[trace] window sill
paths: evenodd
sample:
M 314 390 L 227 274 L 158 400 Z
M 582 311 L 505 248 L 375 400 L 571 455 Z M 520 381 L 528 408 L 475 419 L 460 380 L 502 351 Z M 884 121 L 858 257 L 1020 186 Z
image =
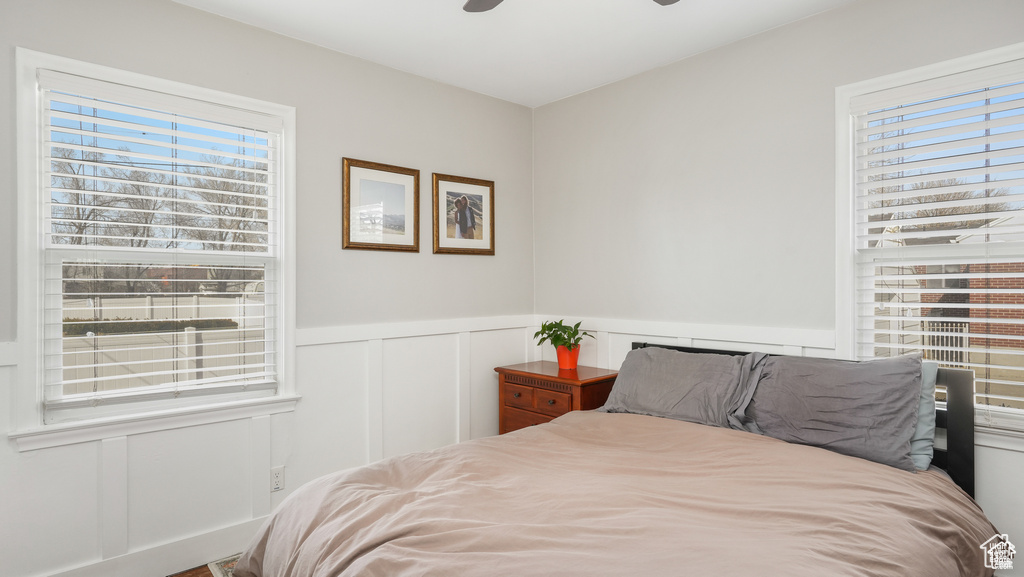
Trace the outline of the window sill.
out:
M 992 447 L 1020 452 L 1024 452 L 1024 415 L 1020 411 L 1010 410 L 999 407 L 992 407 L 986 408 L 976 407 L 976 445 Z
M 19 452 L 29 451 L 100 440 L 108 438 L 139 434 L 171 429 L 195 426 L 293 411 L 300 397 L 296 395 L 280 395 L 236 402 L 205 405 L 170 410 L 58 424 L 12 432 L 7 435 L 16 445 Z

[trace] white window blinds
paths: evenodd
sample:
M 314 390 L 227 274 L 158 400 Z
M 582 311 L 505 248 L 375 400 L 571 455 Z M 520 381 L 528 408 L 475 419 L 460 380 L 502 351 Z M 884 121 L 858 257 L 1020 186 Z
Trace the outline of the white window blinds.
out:
M 40 69 L 38 77 L 42 98 L 44 237 L 43 387 L 47 422 L 76 417 L 76 409 L 214 394 L 255 395 L 272 394 L 276 386 L 279 243 L 279 146 L 282 121 L 271 116 L 188 98 Z
M 975 369 L 978 404 L 1024 410 L 1024 64 L 1015 61 L 852 98 L 851 103 L 855 134 L 855 242 L 857 257 L 857 351 L 860 358 L 892 356 L 917 350 L 947 366 Z

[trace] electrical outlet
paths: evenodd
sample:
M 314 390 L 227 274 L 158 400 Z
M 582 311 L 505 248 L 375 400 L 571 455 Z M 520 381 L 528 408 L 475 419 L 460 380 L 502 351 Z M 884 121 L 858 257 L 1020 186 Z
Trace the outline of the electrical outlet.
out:
M 282 491 L 285 487 L 285 466 L 271 468 L 271 492 Z

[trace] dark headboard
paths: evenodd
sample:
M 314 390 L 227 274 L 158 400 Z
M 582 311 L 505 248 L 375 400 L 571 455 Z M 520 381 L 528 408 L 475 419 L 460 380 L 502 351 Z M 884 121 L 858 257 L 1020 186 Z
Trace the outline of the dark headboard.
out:
M 947 405 L 936 409 L 936 426 L 946 430 L 946 450 L 936 448 L 932 464 L 945 470 L 955 483 L 973 498 L 975 486 L 974 445 L 974 374 L 972 370 L 939 368 L 936 386 L 947 389 Z M 739 355 L 745 355 L 749 352 L 665 345 L 640 342 L 633 342 L 632 348 L 660 347 L 684 352 L 697 353 Z

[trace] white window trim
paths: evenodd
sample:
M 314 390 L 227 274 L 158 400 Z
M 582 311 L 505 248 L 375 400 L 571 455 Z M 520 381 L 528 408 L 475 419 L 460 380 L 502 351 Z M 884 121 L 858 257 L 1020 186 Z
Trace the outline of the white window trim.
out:
M 299 397 L 295 393 L 295 133 L 295 108 L 30 50 L 19 47 L 16 52 L 17 170 L 18 201 L 17 264 L 18 313 L 17 324 L 18 367 L 16 381 L 11 389 L 12 429 L 9 435 L 21 451 L 138 433 L 292 410 Z M 40 211 L 44 203 L 38 194 L 42 140 L 38 120 L 42 104 L 36 78 L 37 68 L 52 69 L 201 100 L 211 100 L 231 106 L 281 117 L 284 122 L 280 180 L 282 217 L 285 229 L 280 241 L 280 326 L 277 395 L 249 401 L 230 401 L 52 425 L 43 425 L 40 357 L 42 236 L 38 228 Z
M 836 182 L 836 354 L 837 358 L 854 359 L 856 354 L 856 288 L 854 282 L 856 275 L 856 252 L 853 237 L 853 214 L 855 202 L 854 185 L 854 163 L 851 152 L 854 131 L 853 118 L 850 113 L 851 101 L 854 97 L 919 82 L 931 80 L 1024 58 L 1024 42 L 1000 48 L 847 85 L 836 88 Z M 1024 414 L 996 409 L 977 408 L 976 423 L 986 428 L 989 433 L 1024 431 Z

